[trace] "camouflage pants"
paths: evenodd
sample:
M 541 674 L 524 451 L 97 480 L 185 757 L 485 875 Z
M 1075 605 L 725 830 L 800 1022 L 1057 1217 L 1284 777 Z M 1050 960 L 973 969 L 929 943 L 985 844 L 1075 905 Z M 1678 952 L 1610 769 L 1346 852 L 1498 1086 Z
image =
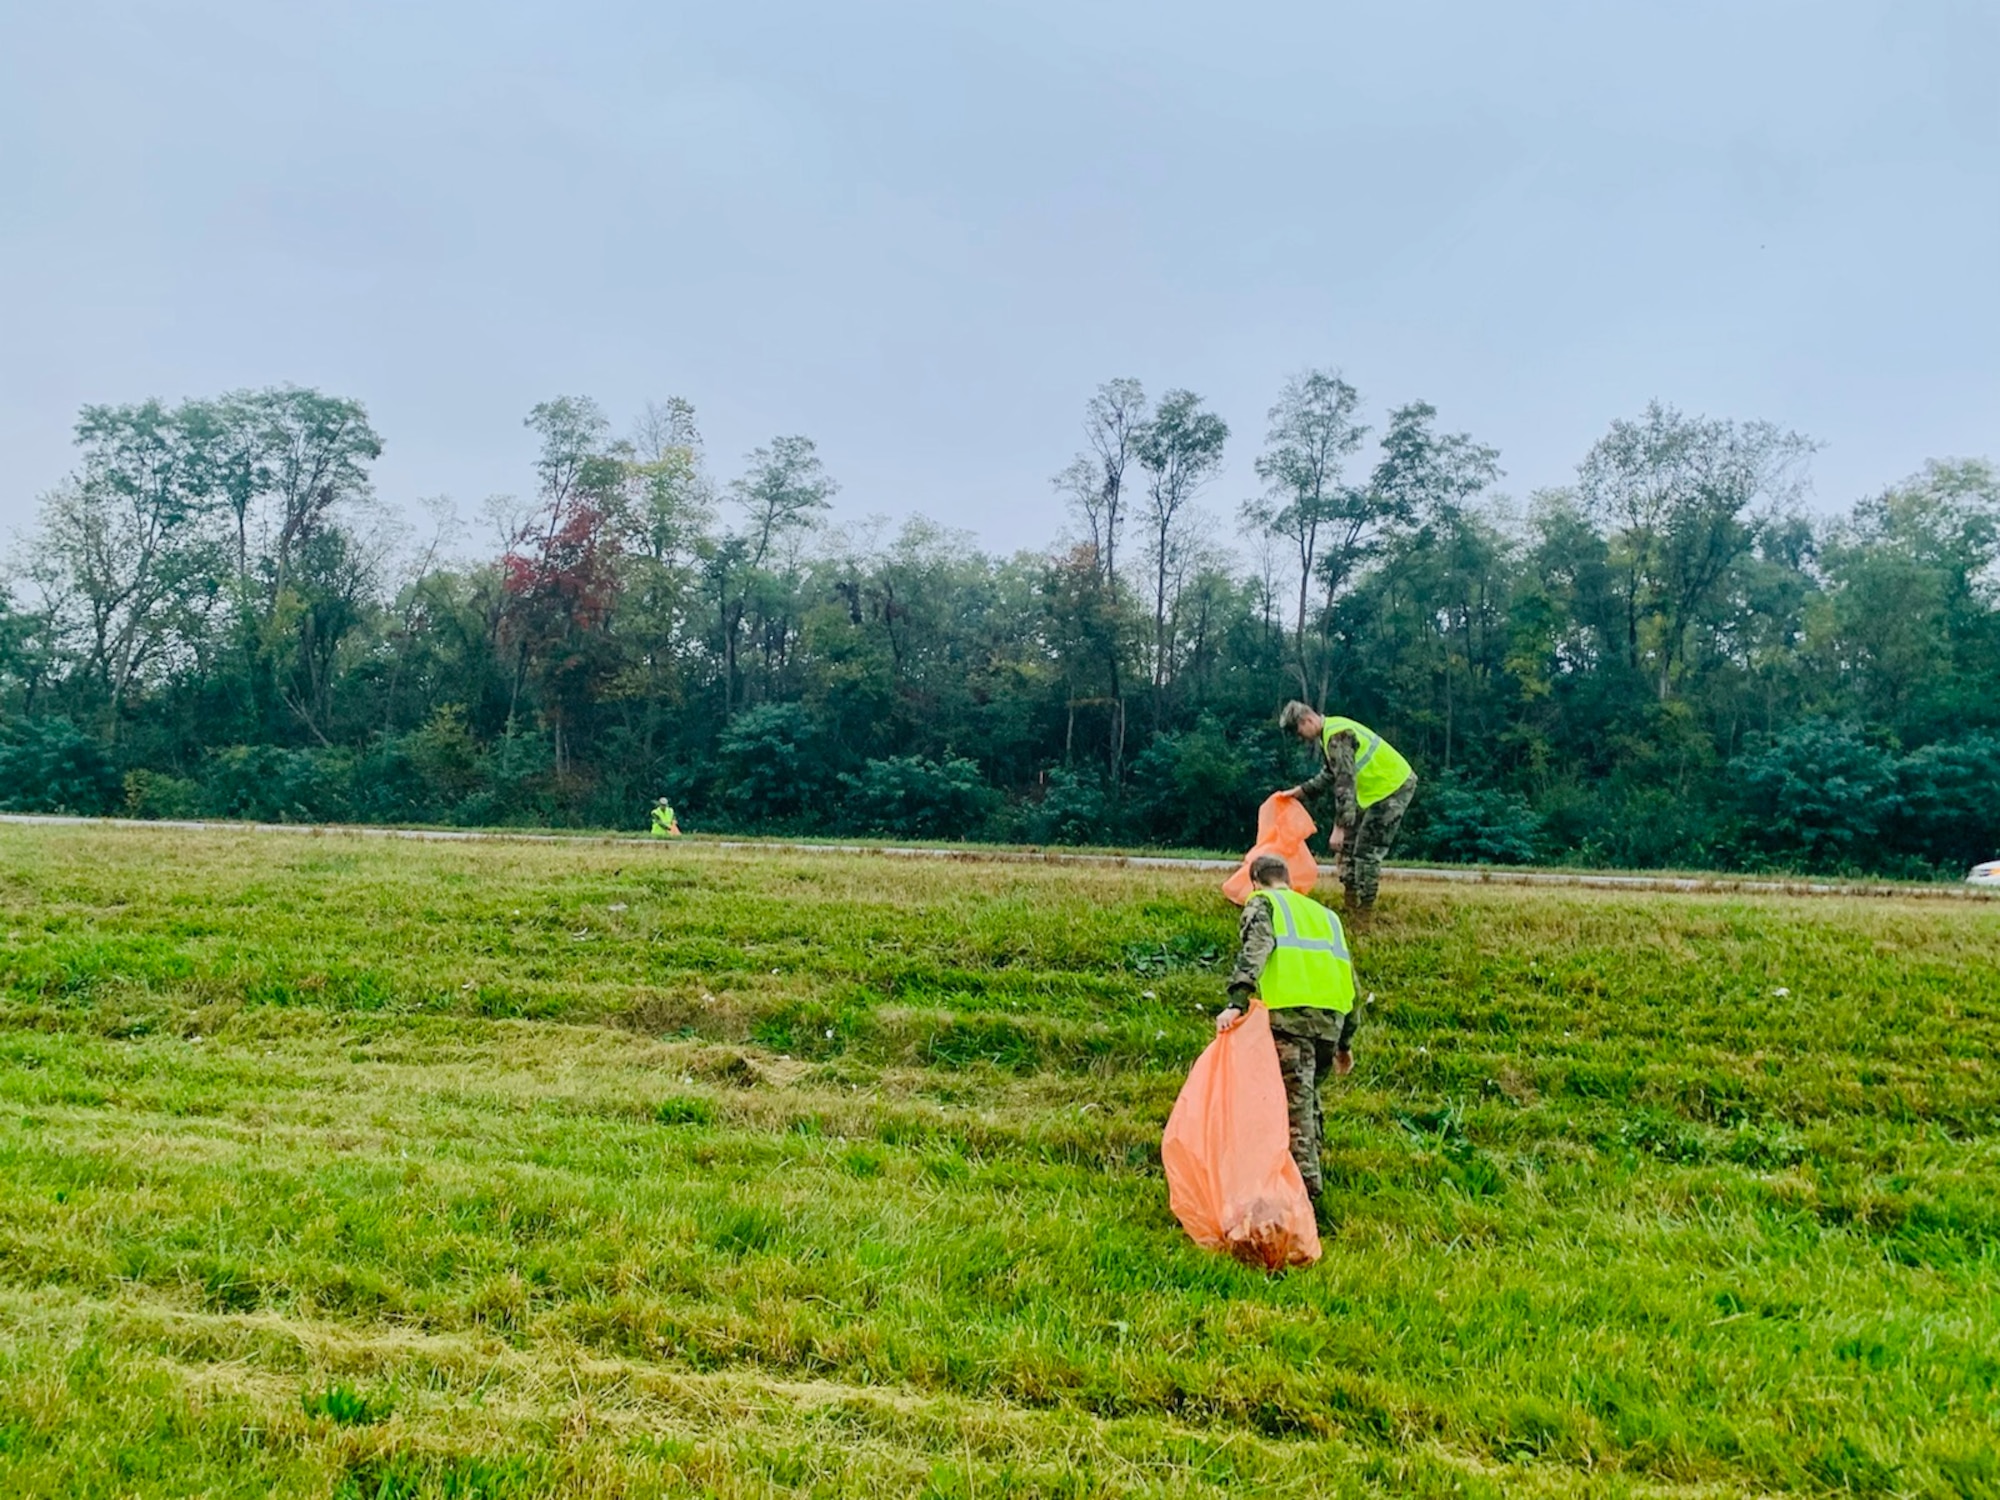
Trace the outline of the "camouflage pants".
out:
M 1358 998 L 1353 1009 L 1345 1013 L 1321 1010 L 1288 1010 L 1273 1013 L 1273 1037 L 1287 1097 L 1290 1151 L 1310 1194 L 1317 1196 L 1323 1187 L 1320 1159 L 1323 1119 L 1319 1089 L 1325 1078 L 1333 1072 L 1336 1055 L 1349 1049 L 1361 1017 L 1363 1005 Z
M 1348 835 L 1335 862 L 1346 893 L 1344 911 L 1354 913 L 1371 909 L 1377 896 L 1382 865 L 1416 791 L 1418 781 L 1413 774 L 1398 790 L 1362 811 L 1356 826 Z

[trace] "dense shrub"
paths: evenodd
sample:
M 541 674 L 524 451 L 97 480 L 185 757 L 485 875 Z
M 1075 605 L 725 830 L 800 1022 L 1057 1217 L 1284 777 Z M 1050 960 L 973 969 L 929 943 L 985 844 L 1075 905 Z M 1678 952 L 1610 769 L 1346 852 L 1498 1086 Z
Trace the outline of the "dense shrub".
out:
M 943 839 L 970 837 L 980 832 L 1000 800 L 999 794 L 985 784 L 976 763 L 950 755 L 941 763 L 916 756 L 869 760 L 859 775 L 841 775 L 843 820 L 849 828 L 865 833 L 914 838 Z
M 318 822 L 351 819 L 352 756 L 343 751 L 310 751 L 262 745 L 228 747 L 213 753 L 200 778 L 202 811 L 214 816 L 271 822 Z
M 1814 868 L 1872 867 L 1879 862 L 1878 834 L 1902 809 L 1898 758 L 1870 741 L 1854 726 L 1825 720 L 1806 720 L 1759 744 L 1730 763 L 1730 780 L 1740 817 L 1738 837 L 1745 848 L 1775 860 L 1800 860 Z
M 554 768 L 554 749 L 551 736 L 544 730 L 526 728 L 509 721 L 503 732 L 478 757 L 471 775 L 472 792 L 452 810 L 451 821 L 467 826 L 532 826 L 564 822 Z
M 480 789 L 483 780 L 481 747 L 468 727 L 463 709 L 454 703 L 440 706 L 423 725 L 395 742 L 427 790 L 429 800 L 449 805 L 457 804 Z M 495 749 L 520 754 L 520 735 L 508 734 Z M 540 769 L 539 754 L 527 757 L 537 762 L 534 769 Z
M 1430 786 L 1421 788 L 1410 819 L 1413 825 L 1404 849 L 1415 857 L 1439 861 L 1488 864 L 1527 864 L 1537 858 L 1541 821 L 1524 798 L 1515 793 L 1472 785 L 1450 772 Z
M 0 808 L 16 811 L 101 815 L 112 811 L 122 800 L 122 781 L 107 749 L 64 718 L 29 720 L 11 727 L 0 741 Z
M 1897 850 L 1931 866 L 1957 870 L 2000 855 L 2000 737 L 1977 735 L 1959 741 L 1926 747 L 1905 758 L 1898 772 L 1899 811 L 1890 824 L 1891 844 Z
M 378 824 L 449 822 L 456 801 L 432 782 L 409 752 L 409 736 L 382 737 L 365 749 L 355 761 L 350 800 L 353 816 L 361 822 Z
M 1026 823 L 1028 836 L 1035 843 L 1077 845 L 1103 844 L 1115 841 L 1109 825 L 1110 800 L 1102 783 L 1061 767 L 1049 772 L 1042 798 L 1029 814 Z
M 201 814 L 201 787 L 194 780 L 164 772 L 138 769 L 128 773 L 124 780 L 124 814 L 129 817 L 148 819 L 189 819 Z
M 1704 865 L 1712 862 L 1729 809 L 1718 804 L 1719 781 L 1704 777 L 1683 788 L 1648 785 L 1621 777 L 1600 785 L 1557 784 L 1533 800 L 1541 822 L 1540 846 L 1563 863 L 1588 867 L 1645 868 Z
M 797 708 L 765 703 L 742 712 L 723 731 L 718 745 L 719 776 L 717 802 L 746 822 L 805 829 L 827 825 L 839 794 L 839 769 L 831 747 L 820 741 L 811 716 Z
M 1214 716 L 1203 715 L 1191 732 L 1163 735 L 1138 756 L 1132 767 L 1132 797 L 1138 829 L 1150 842 L 1171 846 L 1232 849 L 1246 844 L 1254 833 L 1257 805 L 1279 785 L 1276 773 L 1240 745 L 1231 742 Z

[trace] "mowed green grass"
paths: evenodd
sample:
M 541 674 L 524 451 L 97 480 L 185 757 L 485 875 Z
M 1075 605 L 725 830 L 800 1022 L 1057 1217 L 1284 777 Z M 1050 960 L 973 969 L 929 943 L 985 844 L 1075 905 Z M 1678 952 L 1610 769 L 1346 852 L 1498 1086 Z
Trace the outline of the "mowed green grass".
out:
M 1194 1249 L 1167 1213 L 1157 1137 L 1187 1066 L 1207 1040 L 1236 925 L 1208 875 L 638 846 L 461 844 L 49 827 L 0 830 L 0 1494 L 12 1496 L 1508 1495 L 2000 1495 L 2000 904 L 1907 899 L 1821 900 L 1393 886 L 1357 957 L 1378 1003 L 1352 1078 L 1327 1090 L 1328 1176 L 1338 1214 L 1320 1266 L 1274 1279 Z

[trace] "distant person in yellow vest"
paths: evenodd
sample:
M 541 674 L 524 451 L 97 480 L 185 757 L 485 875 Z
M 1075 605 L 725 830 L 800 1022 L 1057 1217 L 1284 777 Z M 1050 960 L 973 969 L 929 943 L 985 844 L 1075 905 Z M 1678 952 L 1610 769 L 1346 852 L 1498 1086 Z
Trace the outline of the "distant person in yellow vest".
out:
M 1289 869 L 1284 859 L 1267 855 L 1254 860 L 1250 870 L 1253 888 L 1241 914 L 1241 951 L 1229 980 L 1229 1004 L 1216 1018 L 1219 1033 L 1239 1024 L 1253 998 L 1261 998 L 1267 1007 L 1287 1097 L 1291 1153 L 1311 1197 L 1317 1202 L 1322 1190 L 1320 1151 L 1323 1123 L 1319 1089 L 1329 1071 L 1344 1076 L 1353 1070 L 1351 1043 L 1362 1016 L 1353 967 L 1339 919 L 1323 905 L 1288 889 Z
M 678 837 L 682 834 L 677 823 L 675 812 L 669 800 L 665 797 L 660 797 L 652 810 L 650 836 L 661 838 Z
M 1291 789 L 1292 795 L 1311 800 L 1330 792 L 1336 805 L 1330 842 L 1346 895 L 1344 911 L 1364 921 L 1375 903 L 1382 865 L 1419 782 L 1407 760 L 1374 731 L 1349 718 L 1322 715 L 1296 699 L 1283 705 L 1279 727 L 1320 746 L 1323 768 L 1306 783 Z

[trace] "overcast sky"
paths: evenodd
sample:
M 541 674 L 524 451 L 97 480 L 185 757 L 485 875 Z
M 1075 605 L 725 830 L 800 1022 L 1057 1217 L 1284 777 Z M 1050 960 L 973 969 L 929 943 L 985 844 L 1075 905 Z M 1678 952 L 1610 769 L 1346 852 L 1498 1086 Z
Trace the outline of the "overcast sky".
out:
M 0 529 L 17 527 L 68 467 L 77 406 L 295 381 L 364 400 L 387 444 L 378 485 L 391 504 L 530 489 L 527 407 L 555 393 L 593 394 L 622 426 L 648 398 L 691 398 L 721 477 L 775 432 L 810 434 L 841 484 L 845 514 L 927 512 L 1007 549 L 1045 544 L 1063 525 L 1048 479 L 1078 447 L 1080 409 L 1095 383 L 1118 374 L 1201 391 L 1232 425 L 1231 464 L 1206 501 L 1225 515 L 1256 485 L 1250 468 L 1281 378 L 1309 364 L 1341 367 L 1372 414 L 1419 396 L 1501 453 L 1512 493 L 1563 482 L 1608 422 L 1658 397 L 1697 414 L 1778 420 L 1825 442 L 1814 469 L 1820 504 L 1844 504 L 1942 455 L 2000 455 L 2000 12 L 1993 0 L 1317 0 L 1293 4 L 991 0 L 769 0 L 513 3 L 502 0 L 0 0 Z

